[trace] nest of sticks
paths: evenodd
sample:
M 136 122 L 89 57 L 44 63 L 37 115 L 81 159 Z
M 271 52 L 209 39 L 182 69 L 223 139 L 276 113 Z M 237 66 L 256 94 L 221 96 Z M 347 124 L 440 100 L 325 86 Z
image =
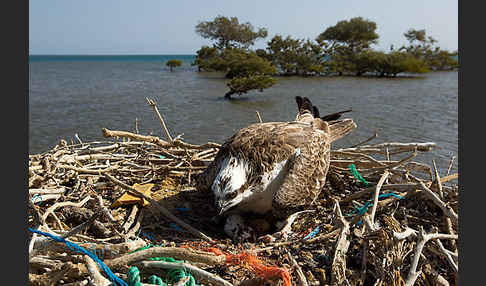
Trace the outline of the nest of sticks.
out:
M 211 218 L 216 212 L 211 194 L 194 188 L 196 178 L 214 158 L 220 145 L 216 143 L 197 145 L 186 143 L 179 136 L 172 139 L 154 101 L 147 99 L 161 121 L 168 140 L 124 131 L 101 130 L 107 141 L 68 143 L 63 140 L 50 151 L 29 156 L 29 228 L 34 231 L 29 232 L 29 279 L 31 285 L 115 285 L 92 257 L 75 251 L 63 242 L 51 239 L 35 231 L 47 233 L 76 244 L 93 253 L 119 278 L 128 281 L 130 266 L 139 268 L 141 284 L 126 283 L 130 285 L 149 285 L 146 278 L 154 274 L 164 279 L 171 269 L 183 269 L 193 275 L 197 284 L 206 285 L 457 285 L 458 263 L 458 200 L 457 173 L 449 174 L 455 157 L 442 177 L 436 166 L 412 161 L 415 157 L 436 147 L 434 143 L 392 143 L 368 144 L 376 135 L 354 146 L 331 151 L 331 163 L 325 187 L 309 212 L 303 212 L 289 218 L 288 226 L 291 232 L 286 240 L 234 243 L 224 234 L 222 226 L 214 223 Z M 150 257 L 170 257 L 184 262 L 153 261 Z M 171 281 L 168 285 L 189 285 L 186 279 Z

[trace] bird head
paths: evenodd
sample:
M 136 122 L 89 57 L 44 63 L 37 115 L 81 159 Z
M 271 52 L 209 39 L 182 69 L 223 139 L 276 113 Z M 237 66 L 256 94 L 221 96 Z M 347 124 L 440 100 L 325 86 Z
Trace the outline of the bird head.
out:
M 218 215 L 221 215 L 228 210 L 242 202 L 244 199 L 246 194 L 245 190 L 247 185 L 246 181 L 247 167 L 242 160 L 232 157 L 226 159 L 222 162 L 220 170 L 215 179 L 212 185 L 212 190 L 214 194 L 216 206 L 218 211 Z

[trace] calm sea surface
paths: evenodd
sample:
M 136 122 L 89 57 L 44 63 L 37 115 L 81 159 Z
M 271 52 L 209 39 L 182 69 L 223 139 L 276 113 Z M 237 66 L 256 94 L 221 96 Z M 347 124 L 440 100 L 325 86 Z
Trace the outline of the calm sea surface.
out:
M 107 140 L 101 136 L 101 128 L 135 132 L 136 120 L 140 134 L 151 134 L 165 138 L 160 123 L 145 98 L 154 98 L 173 136 L 183 133 L 184 140 L 189 143 L 222 142 L 239 129 L 257 121 L 256 110 L 260 113 L 264 121 L 286 121 L 294 119 L 296 114 L 295 95 L 307 96 L 319 107 L 322 115 L 350 108 L 354 109 L 351 115 L 359 127 L 353 133 L 335 143 L 333 147 L 345 147 L 359 142 L 373 135 L 376 129 L 379 136 L 370 143 L 395 142 L 436 142 L 440 148 L 426 154 L 419 154 L 415 160 L 430 164 L 435 159 L 443 175 L 447 169 L 451 155 L 458 156 L 458 72 L 433 72 L 420 77 L 390 79 L 345 77 L 319 78 L 279 77 L 277 84 L 263 92 L 252 92 L 236 100 L 224 100 L 223 96 L 228 89 L 221 73 L 197 73 L 197 68 L 191 65 L 195 57 L 191 55 L 163 56 L 31 56 L 29 67 L 29 154 L 46 152 L 62 139 L 77 142 L 74 135 L 78 134 L 82 141 Z M 171 73 L 164 63 L 170 59 L 182 59 L 184 64 Z M 457 162 L 452 169 L 457 172 Z

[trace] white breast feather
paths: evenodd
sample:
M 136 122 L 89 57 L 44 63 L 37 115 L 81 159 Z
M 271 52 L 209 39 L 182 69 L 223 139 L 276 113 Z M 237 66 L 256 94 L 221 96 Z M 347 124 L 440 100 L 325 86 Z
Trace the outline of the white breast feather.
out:
M 262 175 L 261 185 L 255 186 L 251 186 L 235 198 L 239 204 L 237 209 L 241 211 L 248 212 L 265 213 L 271 210 L 273 198 L 275 194 L 279 189 L 283 183 L 283 179 L 288 175 L 289 167 L 288 160 L 284 160 L 275 164 L 272 168 Z M 224 159 L 221 163 L 219 171 L 212 185 L 212 189 L 216 196 L 222 196 L 224 191 L 220 189 L 220 182 L 225 178 L 230 178 L 226 189 L 237 190 L 247 181 L 247 174 L 249 171 L 249 164 L 245 161 L 230 156 Z M 300 155 L 301 151 L 298 147 L 294 153 L 293 157 Z
M 262 214 L 271 210 L 273 198 L 275 194 L 280 188 L 284 179 L 287 175 L 289 170 L 289 164 L 287 164 L 288 160 L 284 160 L 277 163 L 267 172 L 263 174 L 261 184 L 255 188 L 257 190 L 249 189 L 245 190 L 242 197 L 243 197 L 239 207 L 240 210 L 254 212 Z M 301 150 L 297 147 L 294 157 L 300 155 Z

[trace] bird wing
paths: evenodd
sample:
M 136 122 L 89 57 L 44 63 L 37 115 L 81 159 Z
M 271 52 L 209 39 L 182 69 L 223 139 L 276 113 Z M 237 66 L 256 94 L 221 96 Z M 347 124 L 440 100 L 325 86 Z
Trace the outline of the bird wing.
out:
M 305 143 L 305 136 L 302 136 L 302 130 L 312 128 L 309 124 L 290 122 L 267 122 L 253 124 L 241 129 L 223 143 L 214 159 L 201 175 L 198 176 L 197 182 L 197 186 L 199 190 L 209 189 L 216 177 L 224 160 L 231 156 L 247 162 L 249 166 L 247 176 L 249 180 L 248 184 L 255 185 L 260 183 L 263 175 L 269 170 L 272 170 L 277 163 L 284 161 L 291 157 L 295 152 L 296 148 Z
M 228 141 L 227 147 L 230 153 L 237 158 L 245 160 L 250 165 L 248 177 L 250 185 L 259 183 L 262 176 L 267 172 L 272 170 L 275 165 L 283 161 L 287 160 L 293 156 L 297 149 L 306 144 L 307 140 L 306 134 L 312 131 L 312 127 L 310 124 L 294 122 L 269 122 L 253 124 L 240 130 Z
M 273 214 L 279 218 L 285 218 L 296 211 L 303 206 L 310 205 L 315 199 L 324 185 L 327 172 L 329 167 L 330 149 L 330 140 L 326 139 L 322 132 L 315 131 L 307 135 L 308 143 L 300 147 L 300 154 L 296 156 L 291 165 L 288 174 L 284 179 L 279 189 L 275 195 L 272 204 Z

